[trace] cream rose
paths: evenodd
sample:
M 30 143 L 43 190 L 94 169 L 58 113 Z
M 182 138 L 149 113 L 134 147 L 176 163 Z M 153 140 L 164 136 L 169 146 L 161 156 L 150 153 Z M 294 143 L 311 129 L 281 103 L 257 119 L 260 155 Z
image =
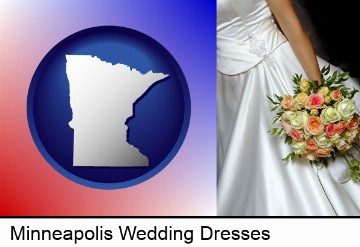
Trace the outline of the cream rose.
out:
M 331 107 L 325 107 L 327 108 L 323 109 L 320 115 L 320 120 L 321 118 L 322 123 L 326 125 L 327 124 L 330 122 L 330 123 L 334 123 L 341 120 L 341 116 L 335 108 Z
M 344 152 L 348 150 L 350 147 L 351 149 L 351 145 L 349 144 L 348 143 L 344 138 L 341 138 L 335 142 L 335 144 L 339 151 Z
M 341 135 L 340 134 L 336 134 L 334 135 L 330 138 L 333 143 L 336 143 L 341 137 Z
M 292 128 L 297 129 L 303 129 L 308 120 L 308 116 L 307 112 L 303 111 L 299 111 L 301 112 L 296 112 L 290 116 L 290 123 L 292 127 Z
M 314 139 L 316 143 L 317 143 L 320 148 L 325 149 L 329 149 L 333 144 L 330 138 L 324 133 L 322 133 L 322 134 L 318 136 L 314 136 Z
M 348 143 L 352 143 L 354 141 L 358 134 L 358 130 L 347 130 L 343 132 L 342 135 L 348 142 Z
M 305 142 L 295 142 L 291 144 L 291 147 L 295 154 L 301 155 L 306 153 L 306 147 Z
M 285 111 L 283 115 L 283 118 L 287 120 L 291 120 L 290 119 L 294 113 L 293 111 Z
M 352 100 L 346 98 L 344 99 L 338 103 L 336 108 L 343 120 L 348 121 L 352 119 L 356 111 L 356 109 L 355 102 Z

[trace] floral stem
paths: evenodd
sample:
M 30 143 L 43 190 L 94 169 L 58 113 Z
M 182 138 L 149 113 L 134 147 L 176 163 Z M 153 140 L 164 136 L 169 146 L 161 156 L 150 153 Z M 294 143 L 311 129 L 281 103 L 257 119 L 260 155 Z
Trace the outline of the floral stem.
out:
M 317 166 L 316 168 L 316 172 L 319 182 L 326 197 L 336 216 L 338 216 L 338 215 L 328 196 L 324 188 L 319 175 L 319 170 Z

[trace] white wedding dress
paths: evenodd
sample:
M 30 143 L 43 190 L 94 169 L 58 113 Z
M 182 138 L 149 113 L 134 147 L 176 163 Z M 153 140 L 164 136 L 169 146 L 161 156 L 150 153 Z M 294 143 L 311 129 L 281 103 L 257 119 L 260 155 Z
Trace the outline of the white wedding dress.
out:
M 278 30 L 266 0 L 217 0 L 217 80 L 218 168 L 218 215 L 259 216 L 330 216 L 334 215 L 345 216 L 351 216 L 360 215 L 360 185 L 351 180 L 344 183 L 337 181 L 331 173 L 331 167 L 318 170 L 310 166 L 308 160 L 300 159 L 289 162 L 283 162 L 282 158 L 292 151 L 282 138 L 268 134 L 275 113 L 270 111 L 271 105 L 266 96 L 275 93 L 280 95 L 293 94 L 293 85 L 292 78 L 295 73 L 306 74 L 283 34 Z M 349 79 L 346 84 L 359 89 L 359 85 L 353 81 Z M 357 103 L 357 108 L 360 109 L 360 92 L 354 98 Z M 328 64 L 319 58 L 320 68 Z M 332 67 L 332 71 L 337 69 Z

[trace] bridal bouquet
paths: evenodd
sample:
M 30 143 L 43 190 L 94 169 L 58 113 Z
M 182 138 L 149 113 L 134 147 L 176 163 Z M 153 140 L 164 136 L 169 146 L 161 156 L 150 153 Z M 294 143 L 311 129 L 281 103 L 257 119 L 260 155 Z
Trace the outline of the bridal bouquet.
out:
M 357 112 L 354 100 L 352 99 L 358 91 L 354 87 L 352 90 L 348 88 L 342 83 L 348 79 L 348 73 L 341 73 L 337 71 L 330 75 L 330 66 L 322 68 L 323 83 L 321 85 L 316 81 L 302 79 L 302 75 L 294 74 L 293 81 L 295 84 L 294 91 L 294 95 L 290 95 L 280 96 L 275 94 L 271 97 L 267 96 L 273 105 L 272 111 L 277 111 L 276 115 L 272 124 L 280 121 L 282 126 L 278 128 L 272 128 L 269 132 L 273 135 L 279 136 L 285 133 L 285 143 L 289 144 L 293 151 L 282 160 L 292 160 L 298 157 L 303 157 L 309 159 L 311 164 L 315 164 L 321 166 L 328 166 L 328 159 L 335 159 L 342 156 L 350 166 L 350 175 L 353 180 L 360 182 L 359 162 L 349 150 L 352 146 L 357 145 L 360 133 L 359 128 L 360 117 Z

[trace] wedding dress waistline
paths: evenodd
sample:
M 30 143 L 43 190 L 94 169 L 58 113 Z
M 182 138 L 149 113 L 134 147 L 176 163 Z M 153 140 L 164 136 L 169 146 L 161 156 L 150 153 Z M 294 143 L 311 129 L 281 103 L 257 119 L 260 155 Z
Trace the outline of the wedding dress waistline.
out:
M 240 32 L 238 37 L 229 37 L 230 35 L 226 36 L 226 30 L 217 34 L 217 70 L 224 74 L 231 75 L 242 73 L 252 68 L 262 61 L 266 61 L 271 66 L 272 61 L 269 59 L 269 55 L 280 45 L 286 41 L 285 37 L 278 29 L 272 17 L 270 17 L 258 25 L 252 30 L 246 27 L 245 32 Z

